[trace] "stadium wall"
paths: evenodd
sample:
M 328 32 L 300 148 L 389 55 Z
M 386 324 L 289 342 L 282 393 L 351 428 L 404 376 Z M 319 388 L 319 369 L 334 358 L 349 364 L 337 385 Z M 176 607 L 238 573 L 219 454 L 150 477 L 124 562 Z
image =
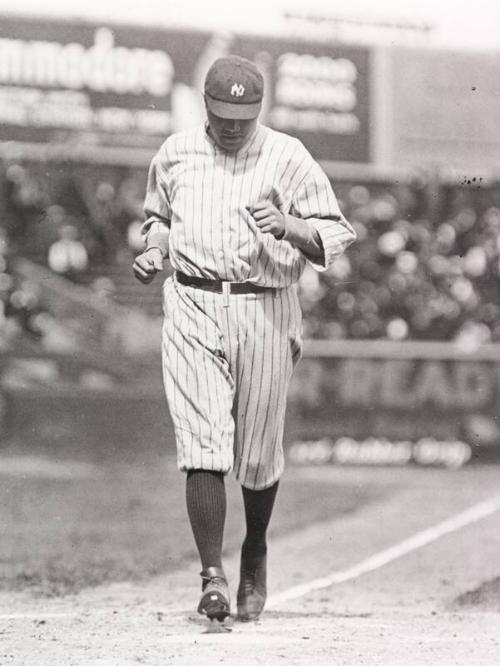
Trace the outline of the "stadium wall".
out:
M 352 341 L 309 341 L 291 385 L 285 441 L 289 460 L 298 464 L 374 464 L 397 465 L 407 464 L 438 465 L 455 468 L 470 462 L 498 461 L 500 452 L 500 345 L 485 345 L 475 350 L 459 348 L 447 343 L 408 343 Z M 24 446 L 48 448 L 64 455 L 90 449 L 102 456 L 117 449 L 139 456 L 148 448 L 164 453 L 175 451 L 173 430 L 166 406 L 158 368 L 152 369 L 149 383 L 114 378 L 109 384 L 89 381 L 84 362 L 79 373 L 57 377 L 57 383 L 41 385 L 25 375 L 22 383 L 13 381 L 14 373 L 3 363 L 3 442 L 23 442 Z

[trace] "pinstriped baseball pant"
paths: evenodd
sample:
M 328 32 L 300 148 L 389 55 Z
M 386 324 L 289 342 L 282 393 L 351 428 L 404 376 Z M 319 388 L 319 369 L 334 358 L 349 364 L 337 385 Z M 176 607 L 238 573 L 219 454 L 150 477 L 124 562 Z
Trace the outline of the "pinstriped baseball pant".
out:
M 164 387 L 175 430 L 178 468 L 182 470 L 201 469 L 228 472 L 233 469 L 238 481 L 247 488 L 261 490 L 274 484 L 282 474 L 284 466 L 283 434 L 287 392 L 293 369 L 300 358 L 302 347 L 301 331 L 302 317 L 295 286 L 261 293 L 223 295 L 181 285 L 172 277 L 166 280 L 163 290 L 165 315 L 162 336 L 162 359 Z

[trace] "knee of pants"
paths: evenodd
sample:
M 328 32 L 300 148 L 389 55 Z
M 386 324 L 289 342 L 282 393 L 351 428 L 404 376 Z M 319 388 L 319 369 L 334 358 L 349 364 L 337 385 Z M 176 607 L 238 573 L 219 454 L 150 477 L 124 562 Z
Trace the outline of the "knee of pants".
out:
M 235 460 L 235 471 L 237 480 L 245 487 L 254 490 L 262 490 L 273 485 L 280 478 L 283 473 L 285 464 L 283 450 L 280 448 L 275 454 L 272 459 L 267 461 L 254 461 L 250 460 L 244 463 Z
M 234 456 L 232 448 L 229 443 L 219 442 L 214 442 L 209 439 L 194 437 L 192 433 L 179 429 L 176 432 L 177 456 L 177 466 L 182 471 L 187 471 L 191 469 L 202 469 L 227 473 L 232 470 L 234 462 Z

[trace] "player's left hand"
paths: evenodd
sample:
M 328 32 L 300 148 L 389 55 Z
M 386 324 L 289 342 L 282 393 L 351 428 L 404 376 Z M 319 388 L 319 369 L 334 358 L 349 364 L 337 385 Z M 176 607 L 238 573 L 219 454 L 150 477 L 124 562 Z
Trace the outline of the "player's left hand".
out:
M 257 226 L 262 233 L 269 233 L 278 238 L 284 237 L 285 229 L 285 216 L 274 204 L 267 200 L 260 200 L 252 205 L 246 207 L 248 211 L 254 219 Z

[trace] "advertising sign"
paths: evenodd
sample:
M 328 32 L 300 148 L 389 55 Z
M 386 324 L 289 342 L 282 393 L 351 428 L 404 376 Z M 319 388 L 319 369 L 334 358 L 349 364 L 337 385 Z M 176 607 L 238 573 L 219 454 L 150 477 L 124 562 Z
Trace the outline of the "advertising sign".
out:
M 131 147 L 157 147 L 168 133 L 200 121 L 203 110 L 198 77 L 199 59 L 209 42 L 209 36 L 203 33 L 111 26 L 105 24 L 75 23 L 54 20 L 44 21 L 2 17 L 0 24 L 0 141 L 60 144 L 84 144 Z
M 276 130 L 287 132 L 300 139 L 318 160 L 358 162 L 365 163 L 370 161 L 370 86 L 370 53 L 367 48 L 334 44 L 285 40 L 255 36 L 236 37 L 234 51 L 255 61 L 264 74 L 266 81 L 266 96 L 263 117 L 264 122 Z
M 206 71 L 216 57 L 230 53 L 239 53 L 256 61 L 266 77 L 265 107 L 261 119 L 272 127 L 299 137 L 316 159 L 367 163 L 370 159 L 369 115 L 370 54 L 364 47 L 285 41 L 274 38 L 247 37 L 178 30 L 164 30 L 93 23 L 71 23 L 59 20 L 43 21 L 3 17 L 0 23 L 0 141 L 141 148 L 156 147 L 167 134 L 196 125 L 204 120 L 202 92 Z
M 498 455 L 500 451 L 500 363 L 472 356 L 457 358 L 420 357 L 416 358 L 381 358 L 332 356 L 327 358 L 305 358 L 298 366 L 290 394 L 288 426 L 289 456 L 297 462 L 322 463 L 403 464 L 411 462 L 458 467 L 477 455 Z

